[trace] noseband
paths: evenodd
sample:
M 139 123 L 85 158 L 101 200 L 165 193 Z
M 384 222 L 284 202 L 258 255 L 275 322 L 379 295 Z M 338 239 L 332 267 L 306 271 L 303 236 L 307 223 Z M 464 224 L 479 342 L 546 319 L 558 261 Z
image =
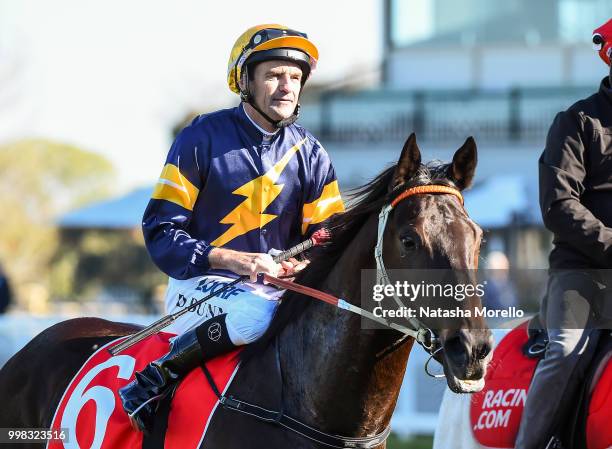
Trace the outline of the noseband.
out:
M 377 284 L 382 285 L 392 285 L 388 276 L 383 259 L 383 243 L 384 233 L 389 215 L 396 205 L 405 199 L 418 194 L 448 194 L 453 195 L 458 198 L 463 207 L 464 201 L 463 196 L 459 190 L 455 188 L 443 185 L 435 185 L 429 185 L 412 187 L 405 190 L 389 203 L 384 206 L 379 214 L 377 243 L 374 252 L 377 268 Z M 440 339 L 432 330 L 416 317 L 407 318 L 411 328 L 407 328 L 403 332 L 414 338 L 426 351 L 432 355 L 441 349 Z M 397 296 L 394 291 L 393 297 L 399 307 L 404 307 L 404 305 Z

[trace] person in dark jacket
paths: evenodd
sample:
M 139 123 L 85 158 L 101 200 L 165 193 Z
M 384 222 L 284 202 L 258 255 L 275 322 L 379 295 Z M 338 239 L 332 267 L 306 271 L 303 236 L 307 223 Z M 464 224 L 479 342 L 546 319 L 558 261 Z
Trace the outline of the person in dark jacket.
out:
M 7 277 L 0 266 L 0 314 L 4 314 L 9 306 L 11 302 L 12 297 L 10 286 Z
M 539 160 L 540 203 L 545 226 L 554 234 L 553 249 L 549 258 L 550 268 L 547 294 L 541 306 L 540 317 L 548 330 L 549 342 L 544 359 L 539 362 L 530 387 L 515 446 L 516 449 L 543 449 L 553 437 L 555 424 L 563 422 L 562 403 L 573 397 L 579 385 L 576 381 L 588 364 L 600 334 L 596 328 L 609 325 L 599 313 L 604 289 L 610 282 L 601 274 L 612 267 L 612 74 L 603 80 L 597 93 L 576 103 L 566 110 L 557 114 L 549 130 L 545 148 Z M 594 32 L 593 41 L 603 61 L 610 67 L 610 51 L 612 47 L 612 19 Z

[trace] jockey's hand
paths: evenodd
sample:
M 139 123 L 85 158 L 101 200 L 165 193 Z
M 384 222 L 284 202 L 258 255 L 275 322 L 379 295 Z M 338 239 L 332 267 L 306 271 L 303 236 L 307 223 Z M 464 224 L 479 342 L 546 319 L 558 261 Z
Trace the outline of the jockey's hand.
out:
M 286 261 L 282 261 L 281 264 L 282 270 L 279 274 L 279 276 L 290 276 L 294 275 L 305 268 L 310 262 L 309 260 L 300 261 L 294 258 L 291 258 Z
M 211 268 L 229 270 L 239 275 L 248 275 L 251 282 L 256 282 L 258 273 L 266 273 L 276 277 L 282 269 L 280 264 L 275 263 L 271 255 L 262 253 L 249 253 L 220 248 L 213 248 L 209 254 L 209 261 Z

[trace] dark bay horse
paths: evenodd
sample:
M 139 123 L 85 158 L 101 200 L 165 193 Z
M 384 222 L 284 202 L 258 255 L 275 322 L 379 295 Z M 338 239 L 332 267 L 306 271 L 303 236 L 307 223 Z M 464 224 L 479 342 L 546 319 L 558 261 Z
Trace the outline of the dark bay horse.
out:
M 245 348 L 241 354 L 242 365 L 227 393 L 263 407 L 278 409 L 282 391 L 282 407 L 286 414 L 323 432 L 350 437 L 370 436 L 379 433 L 388 426 L 396 404 L 413 340 L 394 330 L 363 329 L 360 316 L 288 291 L 268 330 L 261 339 Z M 333 240 L 298 277 L 297 281 L 340 297 L 351 303 L 359 304 L 361 295 L 361 269 L 376 269 L 374 250 L 376 246 L 379 210 L 410 187 L 441 184 L 461 191 L 470 185 L 474 175 L 477 159 L 475 142 L 471 137 L 456 152 L 451 163 L 423 165 L 414 134 L 406 141 L 398 163 L 358 190 L 350 208 L 331 222 Z M 90 318 L 81 318 L 60 323 L 42 332 L 8 362 L 0 372 L 0 427 L 48 427 L 65 388 L 83 362 L 101 345 L 116 337 L 135 332 L 135 326 Z M 476 269 L 482 230 L 469 218 L 457 196 L 443 194 L 418 194 L 401 201 L 391 213 L 384 231 L 383 261 L 386 268 L 423 268 Z M 443 365 L 449 387 L 456 392 L 467 391 L 466 384 L 483 378 L 491 346 L 491 335 L 482 318 L 464 318 L 454 330 L 423 319 L 438 334 L 442 348 L 437 358 Z M 220 407 L 210 422 L 203 448 L 302 448 L 323 447 L 297 434 Z M 463 308 L 478 304 L 478 297 L 459 303 Z M 278 350 L 282 377 L 278 377 L 275 361 Z

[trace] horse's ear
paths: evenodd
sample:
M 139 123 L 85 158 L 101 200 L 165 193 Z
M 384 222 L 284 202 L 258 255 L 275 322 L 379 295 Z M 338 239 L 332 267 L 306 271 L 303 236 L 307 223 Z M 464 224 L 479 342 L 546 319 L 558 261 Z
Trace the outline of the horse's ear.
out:
M 477 163 L 477 150 L 476 143 L 473 137 L 469 136 L 466 140 L 462 147 L 455 152 L 452 162 L 449 168 L 449 175 L 460 190 L 462 190 L 469 187 L 473 180 Z
M 409 180 L 417 171 L 421 164 L 421 153 L 416 141 L 416 137 L 415 133 L 412 133 L 405 142 L 397 165 L 394 173 L 392 182 L 389 187 L 390 191 Z

